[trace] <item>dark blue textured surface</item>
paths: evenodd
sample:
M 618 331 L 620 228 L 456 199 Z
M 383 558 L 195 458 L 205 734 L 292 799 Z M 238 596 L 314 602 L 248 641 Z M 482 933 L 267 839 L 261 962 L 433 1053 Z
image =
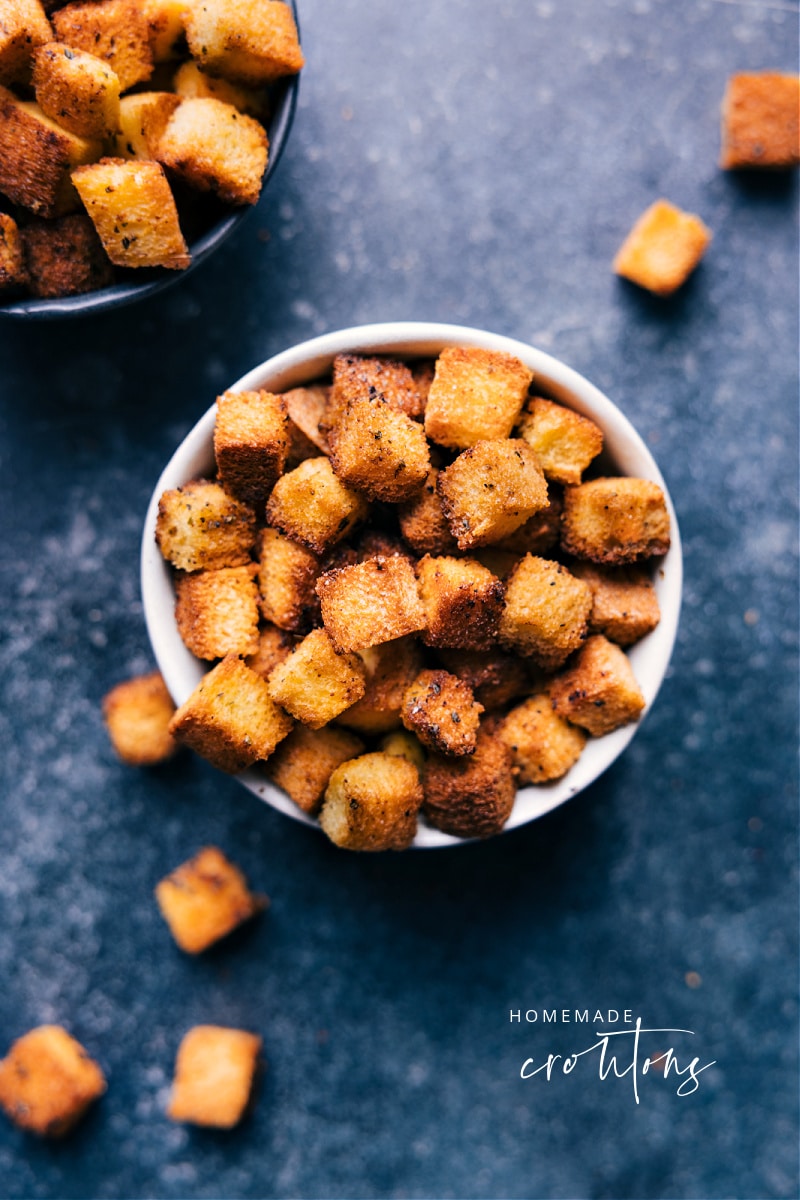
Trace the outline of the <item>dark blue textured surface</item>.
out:
M 105 1067 L 110 1089 L 72 1139 L 50 1147 L 0 1124 L 0 1195 L 11 1197 L 458 1197 L 764 1198 L 797 1196 L 797 179 L 724 176 L 717 168 L 719 103 L 728 73 L 741 69 L 796 69 L 797 5 L 789 0 L 597 0 L 306 4 L 301 13 L 308 59 L 293 136 L 262 204 L 211 262 L 148 305 L 64 325 L 0 325 L 0 446 L 3 488 L 0 947 L 0 1042 L 44 1021 L 65 1022 Z M 677 507 L 685 544 L 686 602 L 671 674 L 628 753 L 587 793 L 533 826 L 479 847 L 371 858 L 344 855 L 190 756 L 142 773 L 118 764 L 101 727 L 100 698 L 117 680 L 152 665 L 139 603 L 138 547 L 145 506 L 164 461 L 219 390 L 270 354 L 325 329 L 394 318 L 460 321 L 531 341 L 593 378 L 637 425 L 660 462 Z M 520 1080 L 523 1059 L 581 1050 L 593 1039 L 586 1027 L 509 1024 L 509 1008 L 629 1008 L 647 1024 L 694 1030 L 675 1052 L 714 1061 L 692 1097 L 650 1072 L 635 1105 L 629 1078 L 602 1082 L 588 1059 L 568 1078 Z M 253 1117 L 228 1135 L 176 1128 L 163 1115 L 176 1046 L 186 1027 L 202 1020 L 260 1030 L 269 1064 Z M 265 918 L 196 962 L 176 950 L 151 900 L 154 882 L 206 842 L 219 843 L 274 900 Z M 705 218 L 715 238 L 697 275 L 672 301 L 658 302 L 613 278 L 608 265 L 633 220 L 659 194 Z

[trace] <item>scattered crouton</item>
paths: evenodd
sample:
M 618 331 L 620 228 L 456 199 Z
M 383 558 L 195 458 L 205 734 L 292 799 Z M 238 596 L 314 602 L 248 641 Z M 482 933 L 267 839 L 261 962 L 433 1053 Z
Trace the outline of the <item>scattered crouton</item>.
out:
M 508 438 L 522 408 L 533 374 L 520 360 L 510 354 L 473 347 L 448 347 L 442 351 L 436 362 L 434 378 L 430 386 L 425 413 L 425 431 L 433 441 L 453 449 L 466 449 L 480 442 Z
M 319 600 L 314 586 L 322 568 L 319 557 L 303 546 L 289 539 L 277 529 L 267 527 L 261 531 L 259 545 L 259 588 L 261 599 L 261 610 L 265 618 L 282 629 L 297 632 L 305 632 L 316 622 L 319 614 Z
M 337 654 L 329 635 L 324 629 L 315 629 L 304 638 L 285 660 L 274 669 L 268 680 L 269 693 L 273 700 L 287 710 L 296 718 L 313 729 L 318 729 L 332 720 L 363 696 L 365 688 L 363 664 L 356 654 Z
M 533 657 L 535 662 L 547 670 L 560 666 L 573 651 L 579 647 L 587 634 L 588 620 L 592 605 L 592 594 L 588 585 L 571 574 L 563 564 L 528 554 L 518 565 L 506 583 L 506 606 L 500 622 L 500 641 L 507 650 Z
M 236 205 L 255 204 L 259 197 L 268 157 L 268 139 L 262 124 L 223 101 L 211 98 L 189 98 L 183 100 L 171 116 L 157 146 L 156 157 L 193 187 L 201 191 L 211 191 L 224 202 Z
M 118 77 L 107 63 L 94 55 L 57 42 L 49 42 L 35 50 L 33 58 L 33 84 L 37 102 L 46 114 L 71 133 L 91 139 L 103 139 L 116 132 L 119 125 L 120 99 L 120 85 Z
M 337 417 L 354 401 L 381 399 L 394 410 L 413 418 L 420 418 L 424 408 L 424 397 L 408 365 L 398 361 L 382 357 L 369 357 L 353 354 L 340 354 L 333 361 L 333 381 L 330 399 L 331 416 Z
M 401 531 L 404 539 L 417 554 L 449 554 L 456 550 L 457 546 L 442 508 L 442 502 L 437 490 L 438 469 L 432 466 L 423 485 L 410 500 L 399 507 L 398 514 Z
M 722 106 L 722 143 L 720 165 L 723 169 L 761 168 L 784 169 L 797 166 L 800 162 L 800 135 L 798 115 L 800 108 L 800 76 L 767 71 L 735 74 L 728 79 Z
M 501 708 L 530 691 L 530 680 L 523 663 L 519 658 L 496 649 L 486 652 L 440 649 L 437 656 L 448 671 L 457 676 L 470 687 L 476 699 L 487 712 Z
M 645 707 L 645 701 L 625 652 L 600 634 L 588 639 L 571 666 L 548 685 L 554 711 L 566 720 L 585 729 L 594 736 L 601 736 L 621 726 L 637 720 Z
M 155 894 L 159 908 L 178 946 L 187 953 L 198 955 L 268 906 L 268 897 L 252 894 L 242 873 L 216 846 L 203 847 L 192 859 L 183 863 L 157 884 Z
M 329 449 L 327 436 L 322 427 L 326 421 L 327 403 L 331 388 L 326 385 L 311 385 L 292 389 L 283 394 L 290 420 L 299 431 L 318 451 L 327 454 Z M 303 458 L 310 457 L 304 453 Z
M 219 481 L 227 491 L 257 511 L 262 510 L 274 485 L 283 471 L 289 449 L 288 416 L 285 403 L 280 397 L 264 390 L 240 392 L 227 392 L 218 397 L 214 437 L 214 449 Z
M 577 577 L 583 579 L 592 590 L 593 603 L 589 621 L 589 633 L 599 633 L 621 646 L 633 645 L 657 626 L 660 619 L 659 603 L 652 580 L 644 567 L 604 567 L 576 560 L 570 568 Z
M 144 0 L 142 7 L 148 23 L 151 50 L 155 64 L 167 62 L 176 57 L 184 36 L 184 16 L 187 6 L 186 0 Z
M 155 91 L 129 93 L 121 98 L 119 112 L 119 130 L 115 139 L 116 157 L 126 159 L 154 159 L 157 153 L 157 147 L 170 118 L 180 103 L 180 97 L 169 92 Z
M 44 9 L 38 0 L 3 0 L 0 4 L 0 84 L 27 83 L 30 77 L 31 57 L 36 48 L 52 39 L 52 30 Z
M 337 722 L 366 735 L 380 734 L 398 728 L 401 722 L 400 714 L 405 693 L 422 668 L 422 654 L 415 638 L 406 636 L 364 649 L 358 653 L 365 670 L 365 692 L 363 697 L 340 715 Z
M 267 624 L 260 629 L 258 649 L 252 654 L 246 657 L 244 661 L 249 668 L 265 679 L 271 674 L 272 670 L 288 656 L 295 644 L 295 639 L 285 631 L 272 624 Z
M 367 514 L 368 507 L 366 499 L 337 478 L 329 461 L 325 456 L 306 460 L 278 480 L 268 501 L 266 513 L 268 523 L 279 529 L 288 537 L 321 555 L 348 535 Z
M 523 556 L 527 553 L 545 555 L 559 544 L 561 529 L 561 516 L 563 509 L 563 497 L 557 485 L 548 482 L 548 501 L 546 506 L 538 511 L 527 521 L 501 540 L 492 544 L 488 549 L 511 553 L 517 557 Z
M 338 414 L 328 432 L 331 464 L 338 477 L 346 484 L 365 494 L 369 499 L 397 503 L 407 501 L 420 490 L 428 475 L 430 464 L 428 445 L 422 426 L 404 413 L 397 411 L 381 398 L 353 398 Z
M 153 56 L 147 19 L 138 0 L 105 0 L 101 3 L 76 1 L 54 11 L 51 19 L 57 40 L 75 49 L 85 51 L 107 62 L 116 74 L 122 92 L 148 79 L 153 71 Z
M 295 727 L 270 758 L 266 766 L 268 776 L 290 796 L 300 809 L 310 815 L 317 815 L 333 771 L 343 763 L 360 755 L 364 749 L 364 743 L 354 734 L 335 726 L 316 729 L 300 724 Z
M 374 646 L 421 630 L 425 624 L 425 614 L 419 596 L 413 568 L 407 559 L 399 555 L 387 558 L 378 556 L 352 566 L 326 572 L 318 579 L 316 587 L 320 597 L 323 622 L 337 650 L 342 653 Z
M 530 697 L 510 711 L 498 727 L 498 735 L 510 749 L 518 784 L 539 784 L 563 777 L 579 758 L 587 739 L 585 733 L 556 714 L 548 694 L 542 693 Z
M 10 289 L 20 287 L 27 282 L 27 275 L 22 235 L 16 221 L 8 214 L 0 212 L 0 292 Z
M 200 570 L 244 565 L 249 562 L 256 535 L 254 513 L 246 506 L 228 495 L 218 483 L 204 480 L 194 480 L 178 488 L 165 491 L 160 499 L 156 527 L 156 540 L 162 554 L 174 567 L 188 572 Z
M 21 1129 L 46 1137 L 60 1137 L 69 1132 L 95 1100 L 106 1091 L 106 1082 L 101 1068 L 88 1054 L 82 1045 L 58 1025 L 43 1025 L 29 1031 L 13 1043 L 7 1055 L 0 1063 L 0 1104 L 11 1121 Z
M 242 1030 L 210 1025 L 194 1026 L 183 1037 L 177 1055 L 173 1085 L 167 1114 L 173 1121 L 229 1130 L 241 1121 L 251 1099 L 262 1042 L 261 1037 Z
M 711 239 L 711 232 L 698 216 L 683 211 L 665 200 L 658 200 L 646 210 L 636 222 L 620 248 L 613 262 L 613 270 L 619 275 L 659 296 L 670 296 L 683 284 L 701 260 Z
M 175 710 L 175 705 L 158 670 L 148 674 L 132 678 L 117 685 L 103 698 L 103 716 L 114 749 L 123 761 L 133 766 L 148 766 L 157 764 L 171 757 L 176 749 L 176 744 L 168 729 Z
M 90 220 L 84 213 L 75 213 L 47 221 L 32 217 L 21 231 L 24 248 L 28 289 L 33 296 L 48 298 L 81 294 L 110 285 L 114 279 L 114 269 Z
M 423 798 L 418 769 L 403 756 L 375 751 L 347 761 L 334 770 L 327 788 L 319 818 L 322 829 L 338 847 L 356 851 L 404 850 L 408 847 L 416 836 L 417 816 Z
M 603 435 L 601 429 L 590 419 L 562 405 L 541 397 L 534 397 L 529 401 L 519 423 L 518 436 L 527 442 L 537 453 L 546 480 L 564 484 L 580 484 L 584 471 L 603 448 Z
M 202 571 L 180 575 L 176 580 L 176 623 L 184 644 L 197 657 L 204 660 L 214 660 L 230 653 L 242 656 L 254 654 L 258 648 L 258 593 L 251 566 L 242 566 Z
M 182 98 L 210 98 L 220 100 L 235 107 L 239 111 L 262 121 L 267 117 L 269 104 L 266 88 L 255 88 L 214 77 L 202 70 L 195 61 L 190 60 L 181 64 L 174 75 L 173 86 L 175 93 Z
M 474 559 L 425 555 L 418 563 L 416 568 L 420 595 L 425 612 L 426 626 L 421 637 L 427 646 L 446 647 L 480 651 L 487 650 L 495 643 L 504 606 L 504 589 L 502 583 L 488 570 Z
M 423 812 L 430 824 L 446 833 L 463 838 L 485 838 L 500 833 L 511 814 L 516 793 L 516 786 L 512 770 L 511 752 L 502 740 L 488 729 L 482 728 L 479 732 L 474 755 L 455 758 L 432 754 L 426 761 L 423 773 L 424 804 Z
M 599 563 L 621 564 L 666 554 L 670 545 L 670 520 L 662 488 L 649 480 L 626 477 L 611 478 L 603 477 L 565 490 L 561 540 L 562 548 L 569 554 Z
M 274 0 L 203 0 L 202 4 L 189 5 L 185 14 L 186 35 L 191 55 L 210 74 L 255 86 L 270 83 L 280 78 L 298 73 L 305 64 L 293 15 L 290 5 Z
M 387 734 L 382 738 L 379 748 L 382 752 L 391 755 L 399 755 L 414 765 L 421 774 L 424 767 L 425 759 L 425 753 L 421 743 L 417 737 L 409 731 L 401 729 Z
M 444 755 L 462 756 L 474 753 L 482 706 L 476 702 L 469 686 L 456 676 L 442 670 L 427 669 L 420 672 L 405 693 L 401 715 L 404 726 L 418 737 L 423 746 Z
M 439 474 L 437 486 L 445 516 L 460 550 L 467 550 L 499 541 L 521 526 L 547 504 L 547 485 L 535 452 L 521 439 L 504 438 L 478 442 L 458 456 L 453 463 Z

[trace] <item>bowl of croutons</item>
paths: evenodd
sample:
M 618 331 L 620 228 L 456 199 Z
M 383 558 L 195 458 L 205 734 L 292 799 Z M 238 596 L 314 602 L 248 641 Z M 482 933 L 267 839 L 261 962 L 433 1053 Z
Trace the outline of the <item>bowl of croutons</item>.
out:
M 201 5 L 172 0 L 78 0 L 65 4 L 34 0 L 0 4 L 0 316 L 57 317 L 102 310 L 151 295 L 175 281 L 217 249 L 255 204 L 276 166 L 292 125 L 299 73 L 304 64 L 294 4 L 280 0 L 205 0 Z
M 156 485 L 146 518 L 142 551 L 144 613 L 157 662 L 175 705 L 169 734 L 284 813 L 317 826 L 339 847 L 363 851 L 453 845 L 494 835 L 540 817 L 587 787 L 624 751 L 653 702 L 669 663 L 680 610 L 682 565 L 677 519 L 664 480 L 644 442 L 620 410 L 583 376 L 534 347 L 486 331 L 429 323 L 392 323 L 329 333 L 279 354 L 241 378 L 208 410 L 179 447 Z

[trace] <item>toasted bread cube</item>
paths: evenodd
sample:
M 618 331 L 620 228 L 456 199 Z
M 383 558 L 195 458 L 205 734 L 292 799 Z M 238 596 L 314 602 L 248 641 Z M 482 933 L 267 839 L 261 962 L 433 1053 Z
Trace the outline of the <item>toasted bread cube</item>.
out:
M 266 89 L 251 87 L 210 75 L 201 69 L 196 62 L 190 60 L 181 64 L 174 74 L 173 85 L 175 93 L 182 98 L 210 98 L 220 100 L 233 106 L 238 110 L 263 122 L 269 113 L 269 101 Z
M 723 169 L 760 168 L 790 168 L 800 164 L 800 134 L 798 116 L 800 108 L 800 76 L 775 72 L 733 74 L 728 80 L 722 106 L 722 141 L 720 165 Z
M 566 720 L 585 729 L 594 736 L 601 736 L 638 719 L 645 707 L 645 701 L 625 652 L 600 634 L 588 639 L 569 668 L 550 683 L 549 690 L 554 712 Z
M 404 758 L 417 768 L 418 772 L 422 772 L 426 757 L 421 743 L 415 735 L 405 729 L 400 729 L 387 734 L 382 738 L 379 749 L 386 754 L 399 756 Z
M 466 449 L 480 442 L 508 438 L 524 403 L 533 374 L 520 360 L 510 354 L 473 347 L 447 347 L 438 357 L 425 411 L 425 430 L 428 437 L 441 445 L 454 449 Z
M 244 1116 L 252 1095 L 262 1042 L 261 1037 L 242 1030 L 210 1025 L 194 1026 L 184 1036 L 178 1049 L 173 1086 L 166 1115 L 173 1121 L 220 1129 L 232 1129 Z
M 490 571 L 473 559 L 425 555 L 416 566 L 419 590 L 426 617 L 426 628 L 421 635 L 425 644 L 432 647 L 453 647 L 471 650 L 488 650 L 496 640 L 500 619 L 504 606 L 504 589 L 502 584 Z
M 21 233 L 17 224 L 10 215 L 0 212 L 0 291 L 21 286 L 27 282 L 27 276 L 25 258 Z
M 158 144 L 170 118 L 181 101 L 179 96 L 167 92 L 148 91 L 132 93 L 122 97 L 120 102 L 119 129 L 115 139 L 116 156 L 123 159 L 155 159 Z
M 400 715 L 405 693 L 422 668 L 423 662 L 419 645 L 412 635 L 361 650 L 359 656 L 365 669 L 365 692 L 362 698 L 340 715 L 337 722 L 366 735 L 375 735 L 399 728 L 401 721 Z
M 603 567 L 578 561 L 571 566 L 572 573 L 587 583 L 592 590 L 593 603 L 589 621 L 589 633 L 600 633 L 621 646 L 628 646 L 638 641 L 658 625 L 660 618 L 659 602 L 651 580 L 645 569 L 640 567 Z
M 263 678 L 267 679 L 275 667 L 286 659 L 295 645 L 295 639 L 288 633 L 274 625 L 268 624 L 259 631 L 259 640 L 258 647 L 254 653 L 246 657 L 244 661 L 247 666 Z
M 511 814 L 516 794 L 516 785 L 512 771 L 511 752 L 502 740 L 485 725 L 479 731 L 474 754 L 469 756 L 449 757 L 433 754 L 428 757 L 423 772 L 423 813 L 430 824 L 446 833 L 463 838 L 485 838 L 500 833 Z
M 290 420 L 302 436 L 320 451 L 327 455 L 329 449 L 327 435 L 322 426 L 326 420 L 328 401 L 331 388 L 326 385 L 312 385 L 291 389 L 283 394 Z M 301 458 L 310 457 L 304 453 Z
M 274 782 L 285 791 L 301 810 L 314 816 L 321 806 L 323 797 L 333 771 L 343 763 L 360 755 L 364 749 L 364 744 L 357 736 L 343 729 L 332 726 L 316 729 L 300 724 L 294 729 L 270 758 L 266 766 L 267 773 Z
M 404 697 L 401 718 L 405 728 L 416 735 L 423 746 L 444 755 L 464 756 L 474 753 L 478 728 L 483 706 L 476 702 L 469 686 L 456 676 L 442 670 L 425 669 L 413 680 Z
M 413 565 L 416 560 L 400 537 L 394 534 L 378 528 L 366 529 L 360 536 L 354 549 L 357 557 L 355 561 L 361 561 L 381 555 L 387 557 L 398 555 L 406 558 Z
M 155 63 L 163 63 L 171 60 L 177 56 L 184 34 L 184 14 L 187 7 L 187 0 L 144 0 L 142 7 L 148 23 L 151 51 Z
M 504 653 L 498 649 L 486 652 L 441 649 L 437 655 L 447 670 L 458 677 L 470 687 L 476 699 L 487 712 L 500 708 L 530 691 L 530 681 L 524 665 L 517 657 Z
M 458 548 L 442 508 L 442 502 L 437 490 L 438 469 L 432 466 L 421 489 L 408 501 L 399 507 L 398 514 L 401 531 L 404 539 L 417 554 L 448 554 Z
M 268 898 L 251 893 L 243 874 L 216 846 L 203 847 L 192 859 L 183 863 L 156 885 L 155 896 L 161 913 L 179 947 L 187 953 L 198 954 L 227 935 L 267 906 Z
M 466 550 L 499 541 L 529 520 L 536 512 L 547 505 L 547 485 L 535 452 L 521 439 L 502 438 L 488 441 L 481 441 L 459 455 L 452 464 L 439 474 L 437 486 L 445 516 L 460 550 Z
M 38 0 L 0 0 L 0 83 L 5 84 L 28 81 L 30 75 L 31 57 L 36 48 L 52 39 L 52 30 L 44 9 Z
M 259 589 L 261 597 L 261 610 L 265 618 L 284 630 L 299 632 L 306 630 L 318 620 L 320 603 L 314 586 L 322 568 L 319 557 L 272 527 L 266 527 L 260 533 L 259 572 Z
M 272 82 L 282 77 L 298 73 L 304 64 L 293 14 L 289 6 L 277 0 L 204 0 L 199 4 L 193 4 L 185 14 L 186 34 L 191 55 L 209 73 L 256 86 Z
M 183 100 L 173 113 L 158 143 L 156 157 L 195 189 L 213 192 L 224 202 L 236 205 L 255 204 L 259 197 L 268 157 L 268 138 L 263 126 L 256 120 L 240 112 L 232 105 L 214 98 L 192 98 Z
M 289 449 L 288 417 L 285 402 L 278 396 L 264 390 L 240 392 L 227 392 L 217 398 L 217 413 L 214 434 L 214 447 L 219 480 L 228 492 L 258 511 L 264 506 L 273 487 L 283 470 Z
M 613 478 L 603 477 L 565 490 L 561 540 L 562 548 L 571 555 L 599 563 L 621 564 L 666 554 L 670 545 L 670 519 L 661 487 L 649 480 L 626 477 Z
M 0 1063 L 0 1104 L 11 1121 L 20 1128 L 45 1137 L 59 1137 L 69 1132 L 95 1100 L 106 1091 L 106 1083 L 102 1070 L 81 1045 L 59 1025 L 43 1025 L 31 1030 L 13 1043 L 7 1055 Z
M 544 555 L 558 545 L 561 531 L 561 516 L 563 509 L 563 497 L 555 484 L 548 484 L 548 504 L 536 513 L 526 522 L 508 536 L 493 544 L 489 549 L 504 552 L 510 552 L 518 558 L 528 553 Z
M 403 502 L 419 491 L 427 478 L 430 462 L 427 440 L 421 425 L 403 413 L 395 411 L 383 399 L 353 399 L 338 416 L 329 432 L 330 458 L 334 471 L 344 483 L 364 493 L 368 498 L 393 503 Z
M 158 670 L 148 674 L 131 678 L 115 686 L 103 699 L 103 716 L 113 747 L 121 759 L 130 765 L 141 766 L 155 765 L 171 757 L 177 747 L 168 729 L 176 707 Z
M 165 559 L 178 569 L 188 572 L 245 565 L 249 562 L 256 535 L 254 513 L 245 505 L 229 496 L 219 484 L 205 480 L 193 480 L 179 488 L 166 490 L 160 498 L 156 526 L 156 541 Z
M 72 167 L 95 160 L 102 151 L 102 142 L 80 137 L 65 130 L 45 114 L 35 102 L 18 100 L 8 89 L 0 87 L 0 190 L 12 201 L 43 217 L 56 217 L 80 207 L 80 201 L 71 180 Z
M 572 575 L 562 564 L 528 554 L 518 565 L 506 583 L 506 606 L 500 622 L 500 640 L 506 649 L 528 656 L 545 669 L 552 670 L 561 665 L 571 653 L 581 645 L 587 633 L 589 616 L 592 606 L 592 594 L 588 584 Z
M 306 460 L 292 471 L 285 474 L 277 481 L 267 505 L 267 522 L 320 556 L 348 535 L 368 511 L 367 501 L 362 495 L 346 486 L 338 479 L 326 456 Z
M 663 199 L 657 201 L 646 210 L 633 226 L 614 259 L 613 270 L 633 283 L 659 296 L 669 296 L 679 288 L 698 265 L 711 239 L 711 232 L 698 216 L 683 211 Z
M 335 769 L 328 784 L 319 817 L 321 827 L 330 839 L 341 848 L 358 851 L 403 850 L 410 845 L 416 834 L 418 812 L 424 797 L 417 768 L 404 757 L 375 751 L 350 760 Z
M 235 656 L 228 655 L 202 679 L 194 691 L 175 714 L 170 724 L 170 731 L 174 737 L 219 769 L 228 773 L 237 773 L 256 761 L 267 759 L 277 745 L 290 731 L 293 725 L 292 718 L 272 700 L 265 680 Z
M 81 294 L 110 285 L 114 279 L 114 270 L 90 220 L 84 213 L 76 213 L 50 220 L 31 219 L 22 230 L 29 289 L 32 295 L 39 297 L 55 297 Z
M 43 111 L 65 129 L 82 137 L 104 139 L 119 128 L 120 86 L 118 77 L 105 61 L 91 54 L 57 42 L 49 42 L 35 50 L 33 58 L 33 83 L 37 102 Z
M 511 750 L 514 772 L 519 784 L 538 784 L 563 777 L 579 758 L 587 739 L 585 733 L 556 714 L 548 693 L 541 693 L 530 697 L 510 711 L 498 727 L 498 735 Z
M 546 480 L 564 484 L 579 484 L 584 471 L 603 448 L 603 432 L 593 421 L 562 405 L 541 397 L 534 397 L 528 403 L 519 422 L 518 435 L 536 450 Z
M 101 3 L 76 1 L 57 10 L 51 17 L 57 40 L 75 49 L 85 51 L 107 62 L 118 77 L 121 93 L 149 78 L 153 70 L 153 58 L 148 21 L 138 0 L 105 0 Z
M 413 568 L 406 558 L 398 555 L 390 557 L 379 556 L 351 566 L 325 572 L 317 581 L 317 592 L 320 597 L 323 622 L 337 650 L 342 653 L 372 647 L 421 630 L 425 624 L 425 614 L 419 596 Z
M 212 661 L 231 653 L 243 656 L 254 654 L 258 648 L 258 592 L 251 568 L 246 566 L 208 570 L 179 576 L 176 580 L 176 623 L 182 639 L 189 650 L 199 658 Z
M 333 361 L 333 381 L 330 399 L 331 414 L 334 418 L 346 410 L 353 401 L 382 399 L 394 410 L 413 418 L 421 417 L 424 409 L 424 396 L 416 382 L 409 366 L 399 361 L 381 357 L 369 357 L 353 354 L 339 354 Z
M 160 266 L 171 269 L 184 269 L 190 265 L 191 258 L 179 225 L 177 210 L 171 190 L 161 165 L 155 162 L 105 158 L 72 171 L 72 179 L 110 259 L 115 265 L 135 268 Z
M 330 638 L 324 629 L 314 629 L 272 673 L 267 681 L 271 698 L 299 720 L 313 729 L 318 729 L 333 719 L 363 696 L 365 688 L 363 664 L 356 654 L 337 654 Z

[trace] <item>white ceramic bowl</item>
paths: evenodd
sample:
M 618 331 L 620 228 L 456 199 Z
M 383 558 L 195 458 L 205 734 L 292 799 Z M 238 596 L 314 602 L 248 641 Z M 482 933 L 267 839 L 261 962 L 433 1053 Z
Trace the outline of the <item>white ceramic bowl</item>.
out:
M 655 461 L 636 430 L 612 402 L 581 375 L 550 356 L 526 344 L 485 331 L 435 323 L 388 323 L 351 328 L 317 337 L 274 356 L 233 384 L 232 390 L 267 389 L 278 393 L 328 374 L 334 357 L 341 352 L 386 353 L 396 357 L 434 357 L 446 346 L 469 345 L 513 353 L 535 372 L 536 389 L 593 419 L 604 431 L 603 469 L 608 473 L 647 478 L 663 487 L 672 523 L 672 548 L 656 568 L 655 586 L 662 614 L 658 627 L 628 651 L 632 666 L 650 709 L 664 676 L 675 640 L 681 603 L 682 561 L 678 526 L 672 502 Z M 142 544 L 141 575 L 145 619 L 158 666 L 177 705 L 185 701 L 210 666 L 198 661 L 181 642 L 174 617 L 174 593 L 171 574 L 154 541 L 159 496 L 164 492 L 214 470 L 213 439 L 215 408 L 213 404 L 177 449 L 157 483 L 147 513 Z M 640 721 L 588 742 L 580 759 L 561 781 L 520 789 L 506 829 L 513 829 L 547 813 L 588 786 L 615 761 L 641 727 Z M 315 825 L 256 765 L 236 777 L 253 793 L 288 816 Z M 461 844 L 459 840 L 421 823 L 414 846 L 431 847 Z

